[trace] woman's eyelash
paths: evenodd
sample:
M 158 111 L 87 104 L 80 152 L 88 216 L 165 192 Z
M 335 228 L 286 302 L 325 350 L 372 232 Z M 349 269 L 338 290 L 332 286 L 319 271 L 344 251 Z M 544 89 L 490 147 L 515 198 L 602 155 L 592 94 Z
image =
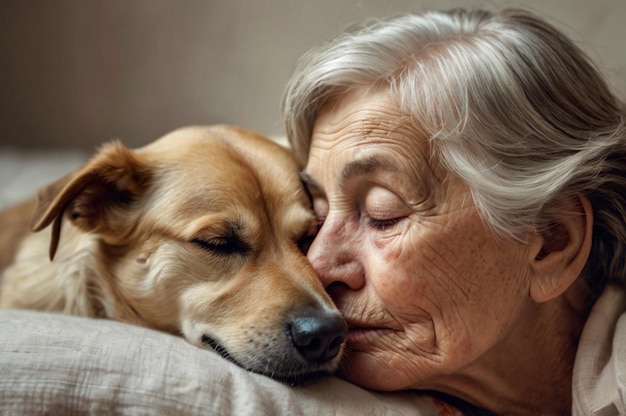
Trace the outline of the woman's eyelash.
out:
M 401 218 L 384 219 L 384 220 L 372 218 L 371 217 L 368 221 L 369 226 L 378 230 L 384 230 L 390 227 L 395 225 L 399 222 Z

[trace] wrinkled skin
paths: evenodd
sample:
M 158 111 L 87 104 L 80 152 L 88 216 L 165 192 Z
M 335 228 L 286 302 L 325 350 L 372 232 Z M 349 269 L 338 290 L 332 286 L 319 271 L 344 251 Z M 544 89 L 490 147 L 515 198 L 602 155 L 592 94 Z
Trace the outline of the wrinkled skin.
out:
M 541 306 L 531 295 L 539 277 L 537 264 L 543 241 L 530 235 L 526 242 L 510 241 L 499 237 L 481 220 L 468 188 L 461 180 L 445 170 L 432 154 L 429 142 L 389 98 L 385 89 L 355 90 L 324 105 L 314 125 L 308 161 L 302 176 L 312 195 L 320 229 L 308 252 L 308 256 L 328 292 L 345 316 L 350 328 L 342 374 L 348 380 L 369 388 L 387 390 L 414 388 L 444 391 L 477 403 L 498 397 L 534 393 L 498 383 L 498 379 L 522 379 L 536 370 L 518 357 L 528 358 L 528 346 L 542 345 L 541 315 L 554 306 Z

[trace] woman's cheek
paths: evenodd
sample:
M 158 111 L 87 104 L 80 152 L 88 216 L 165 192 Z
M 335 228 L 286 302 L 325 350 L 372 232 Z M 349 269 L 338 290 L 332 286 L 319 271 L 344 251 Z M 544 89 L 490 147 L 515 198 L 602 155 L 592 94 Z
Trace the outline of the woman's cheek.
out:
M 367 274 L 369 283 L 374 286 L 375 292 L 386 311 L 402 324 L 410 323 L 410 319 L 424 320 L 424 296 L 429 294 L 430 290 L 422 272 L 417 255 L 410 250 L 411 244 L 407 242 L 406 235 L 400 235 L 393 238 L 385 238 L 378 241 L 376 245 L 369 245 Z
M 371 247 L 377 251 L 380 256 L 390 261 L 399 259 L 403 252 L 407 251 L 411 252 L 413 247 L 417 240 L 413 238 L 414 234 L 413 230 L 415 226 L 414 222 L 407 217 L 391 229 L 382 231 L 373 229 L 368 230 L 368 242 Z
M 404 226 L 403 228 L 389 232 L 380 232 L 373 236 L 370 246 L 372 249 L 369 255 L 377 257 L 376 264 L 384 264 L 383 274 L 389 274 L 393 270 L 395 276 L 403 280 L 412 277 L 418 265 L 416 260 L 419 249 L 420 241 L 419 236 L 412 230 L 410 226 Z

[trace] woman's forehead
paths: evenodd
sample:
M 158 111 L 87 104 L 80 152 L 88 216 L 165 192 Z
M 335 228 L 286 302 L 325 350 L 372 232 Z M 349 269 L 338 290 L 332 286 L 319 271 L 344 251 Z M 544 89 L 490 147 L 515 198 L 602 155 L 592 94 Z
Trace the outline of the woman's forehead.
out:
M 363 88 L 353 90 L 325 105 L 316 120 L 312 133 L 311 152 L 345 152 L 344 156 L 350 154 L 350 159 L 362 161 L 358 164 L 361 168 L 365 159 L 370 165 L 373 160 L 378 164 L 395 165 L 395 160 L 406 159 L 421 164 L 430 164 L 434 162 L 429 139 L 423 129 L 419 128 L 411 117 L 400 109 L 388 90 L 380 88 L 376 89 Z
M 388 89 L 384 89 L 380 87 L 364 87 L 360 88 L 352 89 L 343 94 L 335 96 L 324 104 L 321 108 L 315 120 L 313 132 L 321 125 L 326 127 L 339 125 L 344 121 L 352 116 L 363 117 L 362 113 L 374 112 L 377 110 L 383 110 L 401 115 L 400 107 L 393 100 Z

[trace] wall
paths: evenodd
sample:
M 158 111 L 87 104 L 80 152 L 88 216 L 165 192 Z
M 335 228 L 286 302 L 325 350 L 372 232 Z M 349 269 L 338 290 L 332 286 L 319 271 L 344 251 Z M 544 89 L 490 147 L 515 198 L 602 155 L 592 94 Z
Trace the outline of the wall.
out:
M 282 134 L 279 104 L 284 86 L 299 56 L 309 48 L 333 36 L 348 24 L 368 16 L 382 16 L 432 8 L 448 8 L 462 4 L 495 7 L 518 5 L 528 7 L 546 16 L 581 42 L 620 90 L 626 77 L 626 0 L 569 1 L 531 0 L 517 2 L 483 1 L 321 0 L 317 1 L 273 0 L 258 1 L 250 0 L 49 0 L 3 0 L 0 6 L 0 147 L 15 146 L 40 149 L 55 146 L 91 148 L 110 138 L 119 138 L 132 147 L 141 145 L 178 126 L 224 122 L 239 124 L 269 135 Z

